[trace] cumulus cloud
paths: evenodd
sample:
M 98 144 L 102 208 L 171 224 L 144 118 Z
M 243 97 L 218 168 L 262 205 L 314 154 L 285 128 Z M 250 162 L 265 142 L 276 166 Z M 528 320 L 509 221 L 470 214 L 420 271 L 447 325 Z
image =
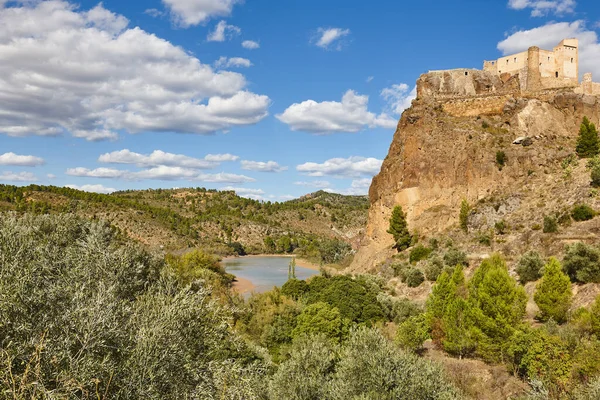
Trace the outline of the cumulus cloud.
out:
M 345 189 L 339 189 L 327 188 L 323 190 L 332 193 L 336 193 L 346 195 L 367 195 L 371 182 L 371 178 L 364 178 L 362 179 L 357 179 L 352 181 L 350 187 Z
M 332 28 L 318 28 L 316 37 L 313 41 L 317 46 L 325 49 L 329 49 L 333 48 L 337 50 L 341 50 L 343 43 L 339 40 L 350 34 L 350 29 Z
M 312 176 L 323 176 L 346 177 L 375 176 L 379 171 L 383 161 L 375 158 L 368 158 L 355 156 L 347 158 L 333 158 L 321 163 L 308 162 L 297 166 L 297 171 Z
M 387 128 L 395 128 L 398 122 L 385 113 L 377 115 L 367 110 L 369 96 L 357 94 L 354 90 L 348 90 L 343 96 L 341 102 L 331 101 L 317 102 L 313 100 L 307 100 L 301 103 L 292 104 L 283 113 L 275 116 L 281 121 L 289 125 L 293 131 L 305 131 L 318 134 L 328 134 L 338 132 L 357 132 L 367 127 L 372 128 L 378 127 Z
M 241 3 L 243 0 L 162 0 L 162 3 L 169 9 L 174 21 L 178 26 L 186 28 L 204 23 L 214 17 L 225 17 L 230 15 L 235 4 Z
M 533 29 L 517 31 L 498 43 L 497 48 L 505 55 L 523 51 L 532 46 L 537 46 L 543 49 L 551 49 L 559 43 L 562 39 L 566 38 L 575 37 L 579 39 L 579 64 L 581 73 L 592 72 L 596 77 L 600 77 L 600 46 L 597 33 L 586 28 L 584 21 L 578 21 L 570 22 L 550 23 Z
M 43 158 L 38 157 L 30 155 L 18 155 L 12 152 L 8 152 L 0 155 L 0 165 L 13 166 L 24 166 L 33 167 L 43 165 L 45 162 Z
M 20 172 L 16 173 L 9 171 L 0 172 L 0 181 L 17 182 L 33 182 L 37 181 L 37 177 L 33 174 L 29 172 Z
M 251 50 L 260 48 L 260 44 L 258 42 L 250 40 L 246 40 L 242 42 L 242 47 L 246 48 Z
M 311 187 L 323 189 L 325 188 L 329 188 L 332 184 L 328 181 L 324 180 L 316 180 L 314 181 L 300 181 L 294 182 L 295 185 Z
M 366 83 L 369 83 L 373 81 L 374 77 L 375 76 L 369 76 L 368 78 L 367 76 Z
M 287 170 L 289 167 L 281 166 L 275 161 L 271 161 L 263 162 L 257 161 L 241 160 L 241 168 L 245 170 L 257 171 L 262 172 L 281 172 Z
M 26 136 L 30 135 L 55 136 L 70 132 L 73 136 L 93 140 L 116 139 L 119 131 L 134 133 L 146 131 L 208 134 L 258 122 L 268 115 L 269 97 L 246 91 L 247 82 L 243 75 L 229 71 L 215 71 L 181 48 L 138 28 L 128 28 L 128 19 L 104 9 L 101 3 L 89 11 L 79 11 L 74 5 L 62 0 L 26 2 L 19 7 L 0 8 L 0 132 L 12 136 Z
M 237 183 L 254 182 L 255 179 L 247 176 L 220 172 L 215 174 L 200 173 L 197 169 L 161 165 L 156 167 L 136 171 L 122 170 L 107 168 L 101 168 L 91 169 L 80 167 L 67 169 L 66 174 L 71 176 L 101 178 L 109 179 L 140 180 L 159 180 L 168 181 L 183 180 L 213 183 Z
M 122 150 L 103 154 L 99 157 L 98 161 L 103 163 L 124 164 L 134 164 L 140 167 L 157 166 L 173 166 L 198 169 L 211 169 L 219 166 L 222 161 L 234 161 L 239 157 L 228 154 L 207 155 L 203 159 L 195 158 L 179 154 L 168 153 L 157 149 L 150 154 L 142 154 L 131 151 L 127 149 Z
M 224 42 L 225 40 L 229 40 L 234 37 L 240 34 L 242 30 L 238 27 L 233 25 L 228 25 L 225 20 L 221 20 L 216 26 L 214 30 L 207 35 L 207 41 L 212 42 Z
M 416 86 L 411 90 L 407 84 L 401 83 L 399 84 L 395 84 L 387 88 L 384 88 L 381 92 L 381 96 L 387 101 L 389 106 L 393 112 L 400 115 L 406 109 L 410 107 L 412 102 L 416 97 Z
M 247 68 L 252 66 L 252 63 L 248 59 L 237 57 L 228 58 L 222 55 L 214 64 L 215 68 L 222 69 L 220 68 L 225 68 L 242 67 Z
M 509 0 L 508 7 L 516 10 L 531 9 L 531 17 L 541 17 L 553 13 L 559 15 L 561 15 L 574 12 L 576 4 L 576 0 Z
M 164 12 L 159 10 L 155 8 L 145 9 L 144 13 L 151 16 L 152 17 L 156 18 L 164 16 L 165 14 Z
M 117 189 L 106 187 L 100 184 L 87 184 L 79 186 L 80 185 L 71 184 L 67 184 L 69 185 L 65 185 L 65 187 L 82 191 L 88 192 L 92 192 L 106 194 L 112 193 L 116 191 L 117 191 Z

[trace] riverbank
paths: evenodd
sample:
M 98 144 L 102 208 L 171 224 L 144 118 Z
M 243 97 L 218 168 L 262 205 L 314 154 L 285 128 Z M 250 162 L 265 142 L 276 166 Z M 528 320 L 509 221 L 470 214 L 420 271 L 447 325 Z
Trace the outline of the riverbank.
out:
M 243 294 L 248 293 L 254 290 L 256 286 L 249 280 L 244 278 L 236 277 L 235 280 L 232 285 L 232 289 L 236 292 L 240 294 Z

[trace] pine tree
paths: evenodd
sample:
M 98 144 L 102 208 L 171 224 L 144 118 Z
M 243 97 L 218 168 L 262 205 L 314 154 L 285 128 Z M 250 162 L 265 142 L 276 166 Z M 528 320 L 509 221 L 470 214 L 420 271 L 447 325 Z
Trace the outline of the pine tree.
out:
M 600 153 L 600 144 L 597 130 L 594 124 L 590 122 L 588 118 L 584 117 L 581 125 L 577 142 L 576 151 L 579 157 L 584 158 L 592 157 Z
M 412 237 L 409 232 L 405 214 L 403 211 L 401 206 L 395 206 L 393 210 L 392 215 L 389 221 L 390 223 L 389 228 L 387 232 L 393 235 L 395 242 L 396 243 L 394 247 L 400 252 L 406 249 L 411 245 Z
M 534 300 L 540 309 L 539 320 L 546 321 L 551 318 L 556 322 L 561 323 L 566 321 L 567 312 L 570 307 L 572 299 L 572 295 L 570 279 L 562 270 L 560 263 L 555 258 L 551 258 L 544 268 L 544 273 L 541 282 L 536 286 L 536 290 L 534 294 Z
M 468 232 L 468 218 L 470 211 L 470 207 L 466 199 L 463 199 L 461 203 L 460 213 L 459 216 L 460 226 L 463 231 Z

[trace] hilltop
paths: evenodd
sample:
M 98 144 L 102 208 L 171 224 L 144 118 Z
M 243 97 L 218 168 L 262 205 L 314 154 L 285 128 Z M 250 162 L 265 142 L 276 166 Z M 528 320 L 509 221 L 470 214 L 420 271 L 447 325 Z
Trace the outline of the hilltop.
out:
M 243 253 L 251 254 L 300 251 L 306 257 L 316 259 L 320 257 L 326 244 L 333 249 L 334 254 L 325 256 L 322 262 L 341 262 L 340 249 L 344 249 L 343 256 L 349 255 L 362 234 L 368 210 L 368 198 L 364 196 L 347 196 L 320 191 L 306 195 L 301 198 L 284 202 L 264 202 L 240 197 L 232 191 L 207 190 L 203 188 L 140 190 L 123 191 L 110 194 L 89 193 L 67 188 L 33 185 L 22 187 L 0 185 L 0 210 L 26 211 L 39 214 L 71 212 L 88 218 L 104 220 L 116 227 L 125 235 L 151 248 L 177 252 L 190 248 L 201 248 L 220 255 Z

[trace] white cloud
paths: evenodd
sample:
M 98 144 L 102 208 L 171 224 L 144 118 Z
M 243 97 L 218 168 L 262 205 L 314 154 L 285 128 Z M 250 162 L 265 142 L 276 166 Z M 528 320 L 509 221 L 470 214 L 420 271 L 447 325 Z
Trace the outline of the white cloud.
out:
M 56 175 L 49 173 L 48 175 L 47 173 L 47 178 L 50 179 L 55 179 L 56 177 Z
M 260 44 L 258 42 L 250 40 L 246 40 L 242 42 L 242 47 L 246 48 L 251 50 L 260 48 Z
M 373 81 L 374 77 L 375 76 L 369 76 L 368 78 L 367 76 L 366 82 L 369 83 Z
M 228 58 L 222 55 L 214 64 L 215 68 L 223 68 L 242 67 L 247 68 L 252 66 L 252 63 L 248 59 L 237 57 Z
M 197 181 L 213 183 L 237 183 L 254 182 L 255 179 L 247 176 L 227 173 L 220 173 L 212 174 L 200 173 L 195 169 L 161 165 L 156 167 L 137 171 L 133 171 L 104 168 L 91 169 L 80 167 L 67 169 L 66 174 L 71 176 L 113 179 L 138 180 L 142 180 L 146 179 L 153 180 L 162 180 L 169 181 L 180 180 Z
M 165 14 L 164 12 L 159 10 L 155 8 L 145 9 L 144 13 L 151 16 L 152 17 L 156 18 L 164 16 Z
M 0 181 L 19 182 L 33 182 L 37 181 L 37 177 L 33 174 L 29 172 L 24 172 L 14 173 L 10 171 L 7 171 L 0 173 Z
M 375 158 L 369 158 L 355 156 L 347 158 L 333 158 L 321 163 L 308 162 L 297 166 L 297 171 L 312 176 L 320 176 L 349 177 L 374 176 L 379 172 L 383 161 Z
M 411 106 L 411 102 L 416 98 L 416 86 L 411 90 L 407 84 L 402 83 L 398 84 L 395 84 L 387 88 L 385 88 L 381 91 L 381 95 L 388 103 L 393 112 L 400 115 L 403 111 Z
M 210 169 L 219 166 L 221 161 L 233 161 L 239 157 L 230 154 L 216 155 L 208 155 L 202 159 L 187 156 L 179 154 L 168 153 L 157 149 L 150 154 L 142 154 L 133 152 L 127 149 L 122 150 L 103 154 L 99 157 L 98 161 L 103 163 L 124 164 L 134 164 L 140 167 L 157 166 L 175 166 L 187 168 L 202 169 Z
M 234 5 L 242 2 L 242 0 L 162 0 L 163 4 L 169 9 L 174 21 L 178 26 L 186 28 L 192 26 L 204 23 L 214 17 L 225 17 L 230 15 Z
M 348 90 L 343 96 L 341 102 L 325 101 L 320 103 L 313 100 L 307 100 L 301 103 L 292 104 L 283 113 L 275 116 L 281 121 L 289 125 L 293 131 L 305 131 L 318 134 L 328 134 L 338 132 L 357 132 L 367 127 L 372 128 L 378 127 L 387 128 L 396 128 L 397 121 L 384 113 L 377 115 L 367 110 L 369 96 L 357 94 L 354 90 Z
M 323 190 L 332 193 L 336 193 L 346 195 L 367 195 L 371 182 L 371 178 L 365 178 L 363 179 L 359 179 L 353 180 L 350 187 L 345 189 L 339 189 L 327 188 Z
M 323 189 L 324 188 L 328 188 L 332 185 L 329 181 L 323 180 L 316 180 L 314 181 L 300 181 L 294 182 L 295 185 L 319 188 Z
M 221 20 L 216 26 L 214 30 L 207 35 L 207 41 L 212 42 L 224 42 L 225 40 L 229 40 L 234 37 L 240 34 L 242 30 L 238 27 L 233 25 L 228 25 L 225 20 Z
M 529 30 L 523 30 L 515 32 L 502 41 L 498 43 L 497 47 L 504 55 L 511 54 L 525 50 L 531 46 L 537 46 L 543 49 L 551 49 L 559 43 L 562 39 L 566 38 L 575 37 L 579 39 L 579 64 L 581 73 L 592 72 L 596 77 L 600 77 L 600 44 L 598 40 L 598 36 L 595 31 L 586 29 L 584 22 L 580 20 L 572 22 L 551 23 Z
M 314 41 L 316 45 L 320 47 L 326 49 L 330 49 L 331 44 L 335 44 L 334 48 L 337 50 L 341 50 L 342 46 L 340 39 L 350 34 L 350 29 L 332 28 L 318 28 L 317 33 L 318 33 Z
M 18 155 L 12 152 L 0 154 L 0 165 L 21 166 L 27 166 L 31 167 L 43 165 L 46 162 L 42 158 L 30 155 Z
M 280 200 L 287 201 L 292 200 L 297 198 L 298 197 L 291 195 L 287 195 L 288 194 L 284 195 L 280 195 L 279 198 Z
M 281 166 L 275 161 L 271 161 L 263 162 L 257 161 L 241 160 L 241 168 L 245 170 L 257 171 L 262 172 L 281 172 L 287 170 L 289 167 Z
M 508 3 L 509 8 L 517 10 L 522 10 L 527 8 L 531 9 L 531 17 L 541 17 L 553 13 L 559 15 L 570 13 L 574 13 L 576 2 L 575 0 L 509 0 Z
M 32 135 L 55 136 L 70 132 L 73 136 L 94 140 L 116 139 L 118 131 L 133 133 L 145 131 L 208 134 L 258 122 L 268 115 L 269 98 L 245 90 L 247 83 L 243 75 L 228 71 L 216 72 L 180 47 L 136 27 L 128 29 L 128 20 L 103 8 L 102 3 L 89 11 L 81 11 L 66 1 L 55 0 L 38 2 L 26 2 L 20 7 L 0 8 L 0 132 L 12 136 L 25 136 Z
M 223 154 L 209 154 L 204 157 L 205 160 L 213 162 L 237 161 L 239 158 L 239 156 L 234 155 L 227 153 Z
M 72 176 L 83 177 L 106 178 L 121 178 L 125 176 L 128 172 L 122 170 L 107 168 L 97 168 L 92 170 L 87 168 L 78 167 L 76 168 L 70 168 L 66 170 L 66 174 Z
M 82 191 L 89 192 L 93 192 L 97 193 L 108 194 L 117 191 L 117 189 L 106 187 L 100 184 L 87 184 L 79 186 L 80 185 L 71 184 L 67 184 L 69 185 L 65 185 L 65 187 Z

